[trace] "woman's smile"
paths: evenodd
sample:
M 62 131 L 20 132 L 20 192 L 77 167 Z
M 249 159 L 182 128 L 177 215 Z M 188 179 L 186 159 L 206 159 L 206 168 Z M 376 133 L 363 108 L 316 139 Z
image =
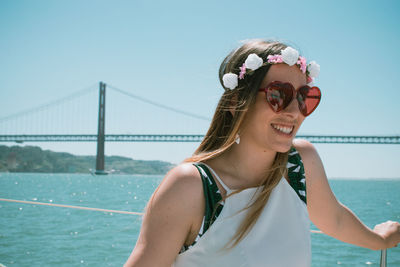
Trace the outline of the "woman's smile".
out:
M 277 124 L 271 123 L 272 128 L 278 132 L 278 133 L 288 137 L 291 137 L 294 129 L 294 125 L 288 126 L 289 125 Z

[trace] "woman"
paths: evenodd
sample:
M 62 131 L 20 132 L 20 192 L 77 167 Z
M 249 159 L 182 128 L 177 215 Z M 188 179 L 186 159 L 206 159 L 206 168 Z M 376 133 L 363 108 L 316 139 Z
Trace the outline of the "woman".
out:
M 300 56 L 296 50 L 281 43 L 256 40 L 246 43 L 228 55 L 220 66 L 219 76 L 225 91 L 219 102 L 209 129 L 204 139 L 192 157 L 170 171 L 156 190 L 147 206 L 139 239 L 125 266 L 311 266 L 311 249 L 309 219 L 324 233 L 343 241 L 375 250 L 390 248 L 400 242 L 400 223 L 389 221 L 377 226 L 372 230 L 367 227 L 347 208 L 336 200 L 329 186 L 323 165 L 313 145 L 305 140 L 293 140 L 304 119 L 318 106 L 321 94 L 319 88 L 307 86 L 318 75 L 319 65 L 314 62 L 307 63 L 305 58 Z

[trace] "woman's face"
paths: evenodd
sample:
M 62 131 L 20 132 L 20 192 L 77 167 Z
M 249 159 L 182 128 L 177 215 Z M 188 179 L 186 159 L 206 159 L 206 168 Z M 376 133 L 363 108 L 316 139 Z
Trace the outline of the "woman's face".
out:
M 277 113 L 273 111 L 267 102 L 265 92 L 259 91 L 255 103 L 249 110 L 246 116 L 243 127 L 240 132 L 241 141 L 254 143 L 258 147 L 268 150 L 280 152 L 285 152 L 289 150 L 292 144 L 292 141 L 296 134 L 305 117 L 300 112 L 298 105 L 298 101 L 294 98 L 287 108 Z M 260 87 L 265 88 L 271 81 L 278 81 L 291 83 L 296 89 L 303 85 L 306 85 L 306 75 L 302 73 L 297 66 L 291 66 L 284 64 L 277 64 L 271 66 Z

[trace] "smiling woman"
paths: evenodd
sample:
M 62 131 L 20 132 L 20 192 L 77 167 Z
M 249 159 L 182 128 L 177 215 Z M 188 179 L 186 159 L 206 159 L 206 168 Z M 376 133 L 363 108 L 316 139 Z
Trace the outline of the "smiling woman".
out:
M 225 90 L 219 102 L 207 134 L 193 155 L 168 173 L 154 193 L 147 206 L 139 238 L 126 266 L 310 266 L 311 262 L 311 249 L 309 219 L 323 232 L 345 242 L 376 250 L 393 247 L 400 241 L 400 225 L 396 222 L 386 222 L 372 230 L 367 227 L 346 207 L 337 201 L 329 186 L 323 165 L 313 145 L 307 141 L 294 139 L 304 119 L 313 112 L 318 105 L 321 97 L 320 88 L 310 85 L 319 72 L 319 65 L 313 61 L 309 63 L 294 49 L 282 43 L 255 40 L 248 42 L 229 54 L 221 64 L 219 73 L 221 84 Z

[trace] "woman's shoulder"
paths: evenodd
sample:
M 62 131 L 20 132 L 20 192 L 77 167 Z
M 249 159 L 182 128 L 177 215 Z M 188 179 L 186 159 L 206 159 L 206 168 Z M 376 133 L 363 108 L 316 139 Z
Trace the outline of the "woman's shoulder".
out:
M 297 150 L 303 160 L 311 160 L 316 157 L 318 157 L 318 153 L 314 145 L 310 142 L 304 139 L 296 139 L 298 138 L 294 139 L 292 143 L 294 148 Z
M 315 179 L 319 180 L 322 177 L 326 176 L 322 160 L 317 151 L 314 145 L 310 142 L 306 140 L 302 139 L 293 139 L 293 145 L 300 155 L 301 159 L 303 163 L 306 174 L 307 181 L 315 180 Z
M 201 178 L 195 166 L 189 163 L 183 163 L 175 167 L 169 171 L 153 194 L 146 208 L 146 213 L 150 213 L 156 218 L 168 218 L 167 222 L 179 225 L 185 225 L 184 228 L 189 227 L 192 223 L 194 217 L 199 214 L 204 207 L 204 200 L 202 182 Z
M 201 178 L 198 170 L 193 163 L 187 162 L 178 165 L 171 169 L 166 175 L 164 179 L 168 179 L 169 180 L 173 183 L 181 183 L 190 184 L 194 183 L 195 184 L 201 182 Z
M 160 193 L 164 193 L 167 191 L 173 194 L 178 194 L 182 197 L 191 196 L 200 196 L 202 193 L 202 183 L 200 174 L 196 167 L 191 163 L 181 163 L 169 171 L 165 176 L 159 187 Z
M 139 265 L 142 266 L 171 266 L 174 259 L 191 232 L 196 219 L 202 216 L 201 212 L 205 209 L 202 200 L 202 183 L 200 175 L 196 173 L 196 167 L 191 164 L 184 163 L 175 167 L 168 172 L 152 196 L 146 207 L 146 211 L 143 219 L 141 231 L 135 248 L 129 259 L 129 264 L 133 266 Z

